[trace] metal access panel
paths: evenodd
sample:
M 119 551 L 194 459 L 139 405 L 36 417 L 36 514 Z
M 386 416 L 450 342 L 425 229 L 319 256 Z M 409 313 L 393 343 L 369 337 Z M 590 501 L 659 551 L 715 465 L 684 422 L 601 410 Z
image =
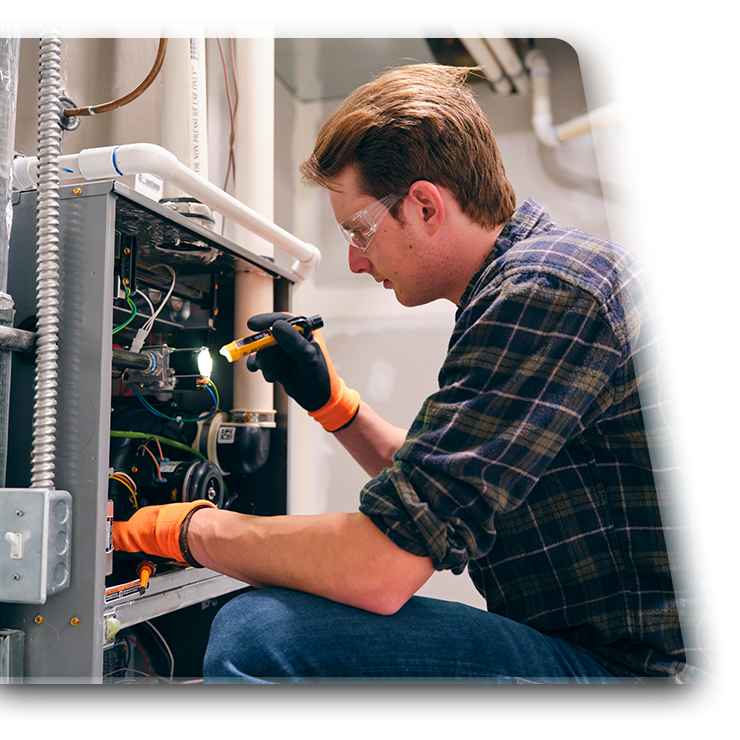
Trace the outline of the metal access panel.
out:
M 238 271 L 256 271 L 273 278 L 275 310 L 289 310 L 293 280 L 289 272 L 214 233 L 204 226 L 114 181 L 65 186 L 60 189 L 60 289 L 55 488 L 69 493 L 71 500 L 69 543 L 69 584 L 66 590 L 49 594 L 44 603 L 0 601 L 0 628 L 24 632 L 24 681 L 32 683 L 104 683 L 104 648 L 109 661 L 117 630 L 136 629 L 137 625 L 159 623 L 166 639 L 187 645 L 188 616 L 178 621 L 178 612 L 204 603 L 203 615 L 246 585 L 211 571 L 159 563 L 146 591 L 136 586 L 135 563 L 118 553 L 110 557 L 109 514 L 114 454 L 128 454 L 128 440 L 113 435 L 150 433 L 149 411 L 132 395 L 112 362 L 114 344 L 126 348 L 151 311 L 140 302 L 137 317 L 115 335 L 111 332 L 132 317 L 123 285 L 145 291 L 153 303 L 166 290 L 169 273 L 154 266 L 167 264 L 177 276 L 171 305 L 156 319 L 151 340 L 174 348 L 208 346 L 214 359 L 213 379 L 220 396 L 219 413 L 232 409 L 232 369 L 217 350 L 233 339 L 234 274 Z M 272 515 L 287 513 L 287 397 L 275 388 L 275 426 L 267 431 L 269 453 L 257 471 L 246 468 L 223 475 L 225 494 L 220 505 L 239 512 Z M 10 426 L 6 485 L 19 511 L 30 485 L 34 386 L 34 360 L 16 352 L 13 359 L 10 394 Z M 14 192 L 8 290 L 15 302 L 16 327 L 34 330 L 35 313 L 36 191 Z M 200 416 L 211 404 L 208 394 L 184 386 L 172 393 L 147 396 L 150 405 L 167 404 Z M 187 463 L 207 458 L 206 445 L 186 437 L 196 425 L 163 421 L 165 432 L 179 431 L 195 458 L 177 448 L 162 454 Z M 155 503 L 156 488 L 144 488 L 137 504 Z M 137 449 L 140 440 L 131 440 L 130 453 L 150 457 Z M 208 621 L 198 621 L 198 629 L 208 631 Z

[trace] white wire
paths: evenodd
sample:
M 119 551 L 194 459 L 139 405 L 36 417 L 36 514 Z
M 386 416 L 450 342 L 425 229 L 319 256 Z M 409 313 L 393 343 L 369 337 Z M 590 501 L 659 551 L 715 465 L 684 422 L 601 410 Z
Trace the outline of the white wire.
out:
M 147 303 L 150 309 L 150 316 L 154 315 L 155 310 L 151 301 L 145 293 L 137 288 L 136 294 L 142 297 Z
M 172 282 L 168 292 L 158 308 L 144 325 L 149 327 L 149 331 L 153 327 L 154 321 L 169 300 L 174 290 L 176 282 L 176 274 L 174 270 L 171 266 L 164 264 L 157 264 L 152 267 L 164 267 L 169 270 L 172 276 Z
M 169 680 L 172 681 L 174 676 L 174 658 L 168 644 L 164 638 L 161 633 L 150 621 L 146 621 L 145 624 L 154 631 L 159 638 L 167 653 L 169 657 L 170 663 L 170 675 Z
M 152 267 L 164 267 L 169 270 L 172 276 L 172 282 L 166 295 L 161 301 L 159 307 L 155 310 L 151 301 L 142 291 L 138 290 L 135 292 L 142 296 L 148 304 L 151 310 L 151 316 L 142 326 L 138 331 L 131 345 L 130 351 L 139 352 L 149 334 L 153 328 L 155 320 L 169 300 L 174 290 L 176 283 L 176 274 L 173 268 L 165 264 L 160 263 Z

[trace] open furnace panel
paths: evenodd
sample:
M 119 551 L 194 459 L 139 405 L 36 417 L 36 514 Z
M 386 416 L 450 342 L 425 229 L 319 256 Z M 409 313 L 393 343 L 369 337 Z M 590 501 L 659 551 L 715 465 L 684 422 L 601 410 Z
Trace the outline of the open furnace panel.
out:
M 140 557 L 109 551 L 109 519 L 127 517 L 138 506 L 207 497 L 222 508 L 264 516 L 287 513 L 287 399 L 276 386 L 274 419 L 258 424 L 232 417 L 232 368 L 217 350 L 234 338 L 234 276 L 237 271 L 259 271 L 273 278 L 275 310 L 289 310 L 292 280 L 286 271 L 213 233 L 202 223 L 160 205 L 116 182 L 98 182 L 60 188 L 60 257 L 59 360 L 55 487 L 73 495 L 70 588 L 50 596 L 44 604 L 0 603 L 0 624 L 25 634 L 24 671 L 25 681 L 150 681 L 199 676 L 210 623 L 218 608 L 245 584 L 212 572 L 159 561 L 145 590 L 140 581 Z M 16 327 L 35 329 L 35 191 L 14 194 L 14 218 L 10 250 L 9 289 L 16 302 Z M 12 371 L 7 488 L 29 487 L 34 396 L 34 359 L 15 353 Z M 214 365 L 208 383 L 194 364 L 201 349 L 208 348 Z M 134 362 L 130 351 L 137 334 L 146 335 Z M 140 360 L 153 356 L 155 369 Z

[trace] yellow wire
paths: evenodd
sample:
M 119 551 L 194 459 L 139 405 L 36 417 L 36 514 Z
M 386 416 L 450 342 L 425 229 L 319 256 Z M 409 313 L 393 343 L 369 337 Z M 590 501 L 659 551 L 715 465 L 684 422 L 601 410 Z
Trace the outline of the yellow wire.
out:
M 132 496 L 134 501 L 134 508 L 138 509 L 139 507 L 137 495 L 134 487 L 132 487 L 133 482 L 128 476 L 122 477 L 126 474 L 113 473 L 108 477 L 117 481 L 123 485 L 128 489 Z

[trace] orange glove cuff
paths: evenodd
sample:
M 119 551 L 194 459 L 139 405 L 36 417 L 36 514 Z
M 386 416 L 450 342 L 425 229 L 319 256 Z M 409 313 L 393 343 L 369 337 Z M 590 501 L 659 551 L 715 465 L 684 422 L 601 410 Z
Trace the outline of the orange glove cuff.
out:
M 354 418 L 359 408 L 360 400 L 360 395 L 357 391 L 347 388 L 343 379 L 337 377 L 336 391 L 333 377 L 332 380 L 332 398 L 326 405 L 314 412 L 308 412 L 310 416 L 322 425 L 326 431 L 334 432 L 349 424 Z
M 113 522 L 113 544 L 115 549 L 130 552 L 143 552 L 151 555 L 194 564 L 188 553 L 186 542 L 184 554 L 181 544 L 181 531 L 184 523 L 195 510 L 202 507 L 217 508 L 210 501 L 198 500 L 193 502 L 142 507 L 127 522 Z
M 360 394 L 356 391 L 347 387 L 344 380 L 337 375 L 320 331 L 313 331 L 313 338 L 319 345 L 323 353 L 330 377 L 331 389 L 331 395 L 329 401 L 321 408 L 308 414 L 323 426 L 326 431 L 333 432 L 349 424 L 354 418 L 358 411 L 360 402 Z

